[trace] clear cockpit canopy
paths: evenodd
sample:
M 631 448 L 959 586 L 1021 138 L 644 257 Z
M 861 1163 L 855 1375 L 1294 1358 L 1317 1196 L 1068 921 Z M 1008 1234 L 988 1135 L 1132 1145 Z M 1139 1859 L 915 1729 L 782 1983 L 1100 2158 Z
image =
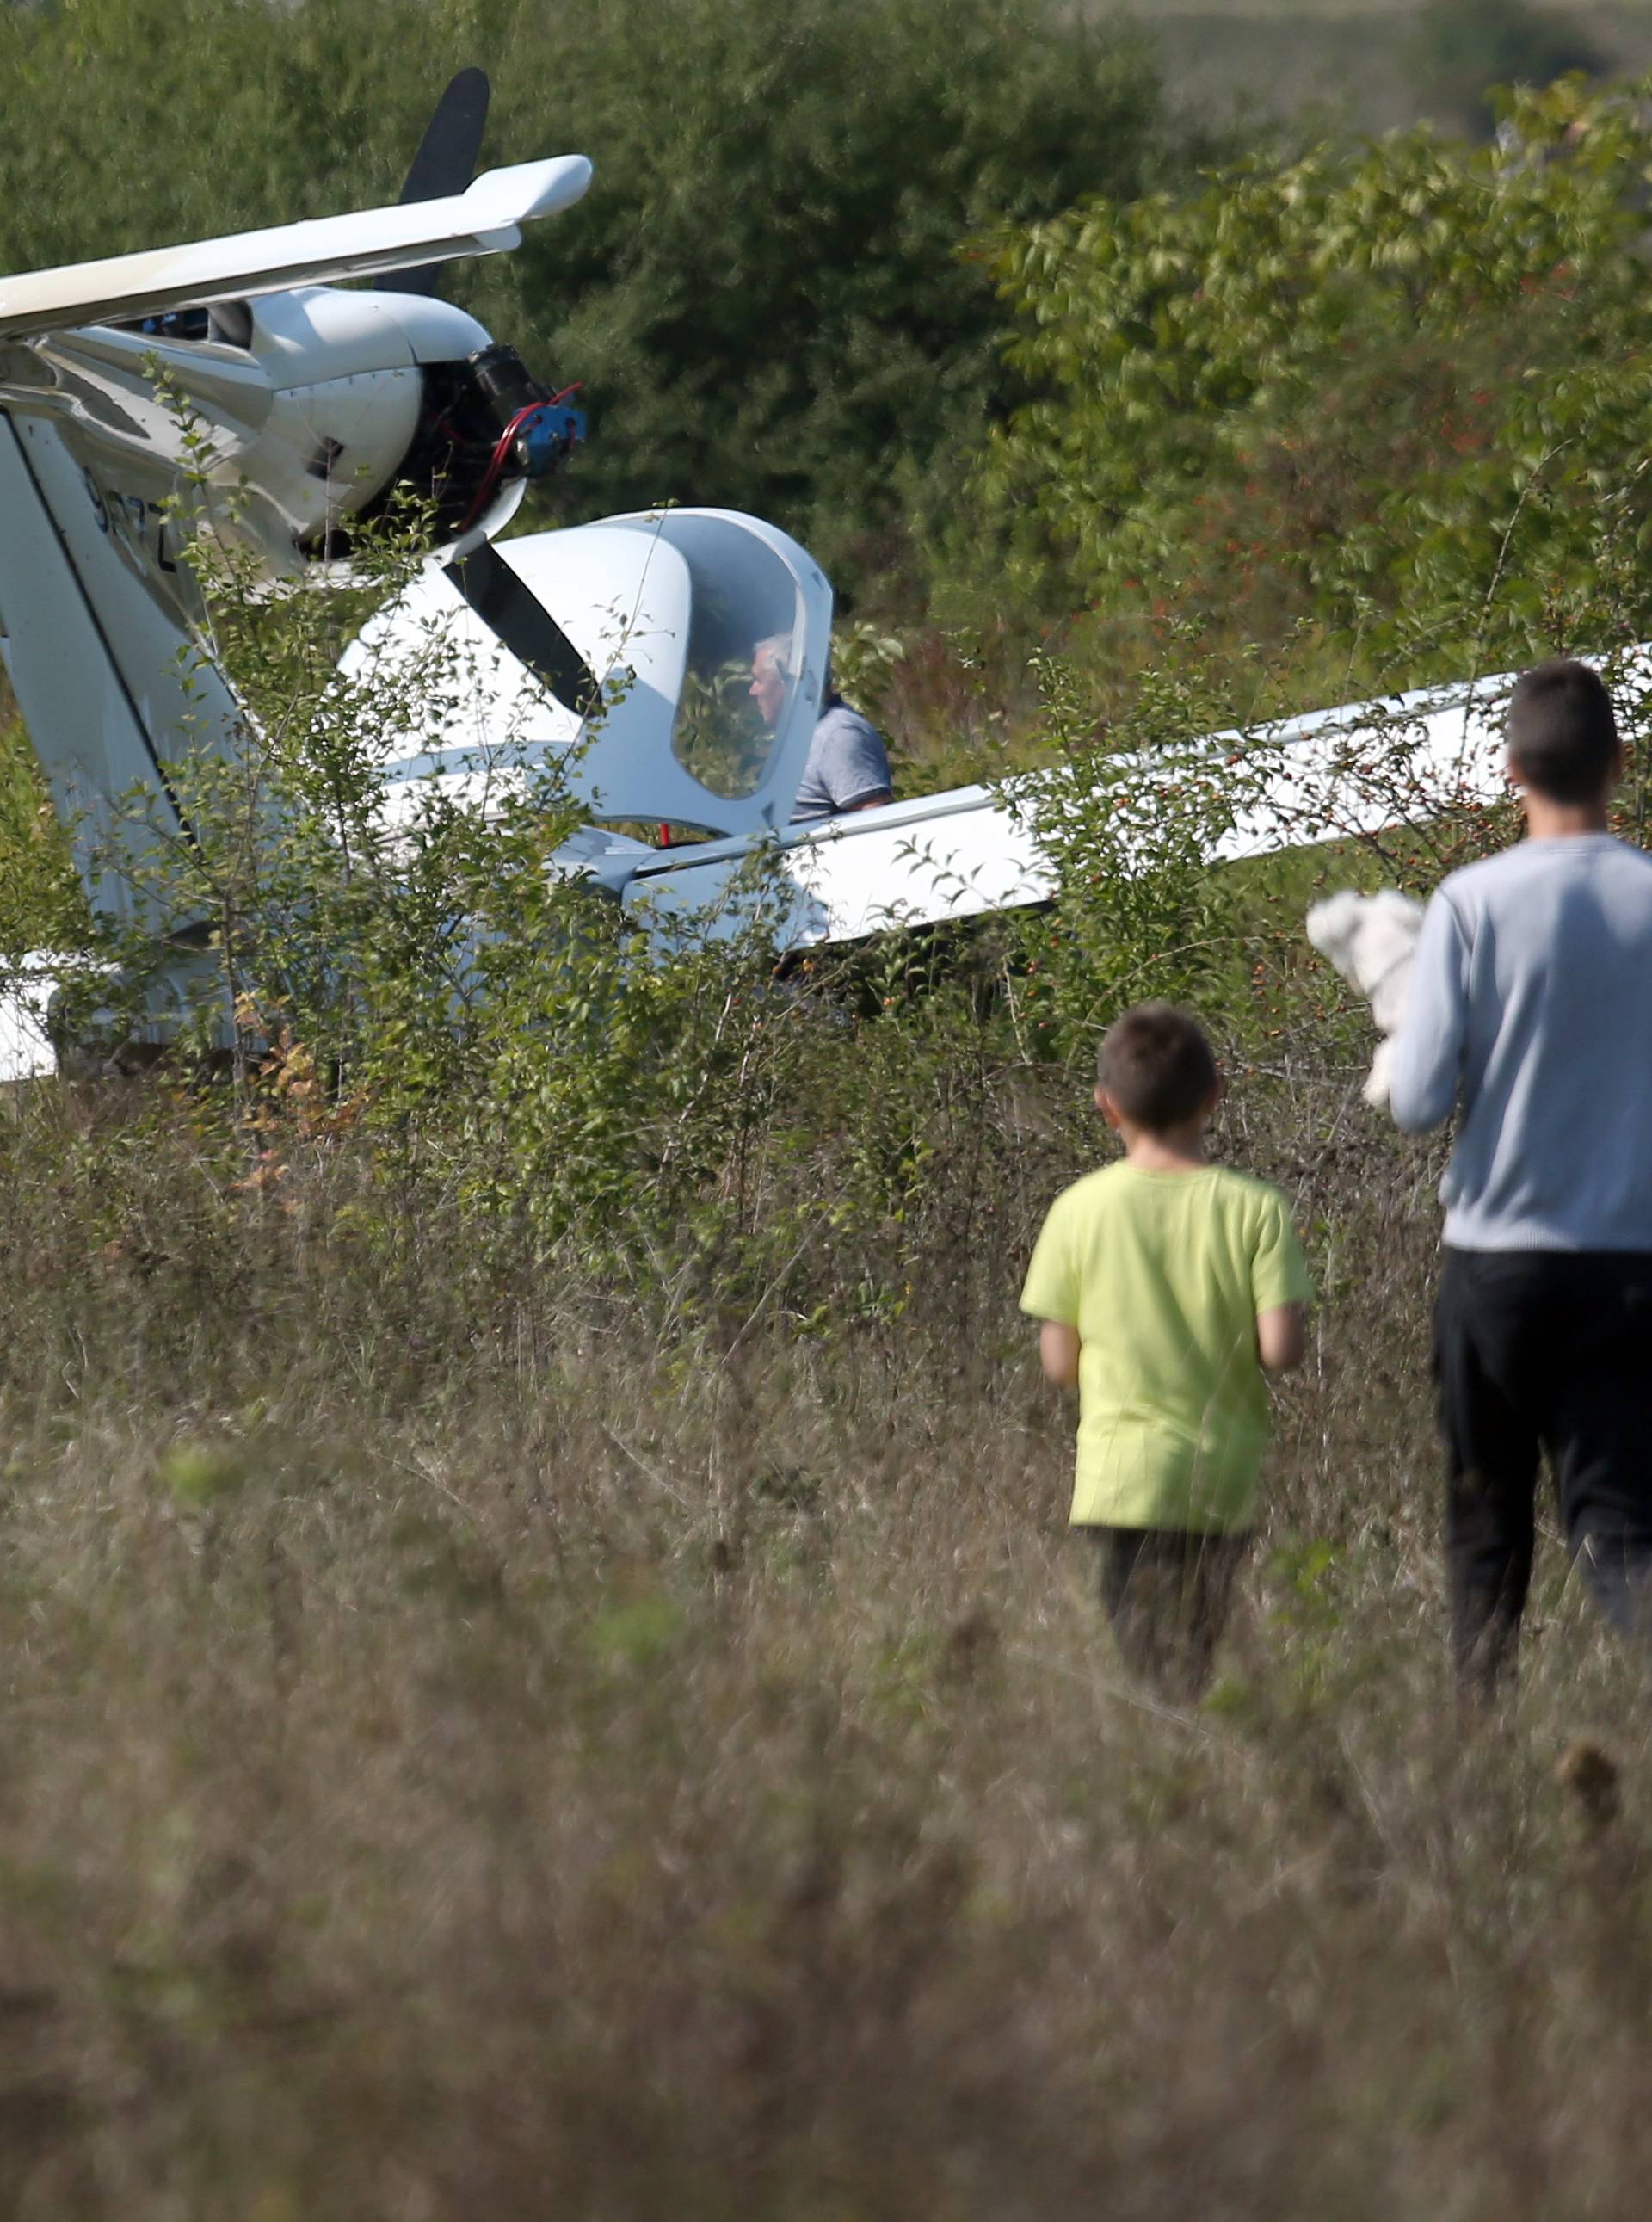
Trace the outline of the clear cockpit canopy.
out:
M 730 837 L 784 829 L 789 821 L 823 692 L 833 598 L 824 575 L 803 548 L 772 525 L 731 512 L 683 510 L 634 515 L 499 543 L 495 552 L 515 576 L 504 615 L 496 623 L 469 603 L 447 568 L 436 561 L 365 631 L 345 656 L 349 677 L 408 672 L 411 685 L 437 645 L 463 680 L 431 693 L 424 750 L 385 768 L 389 780 L 485 775 L 503 763 L 549 769 L 598 821 L 673 825 Z M 598 700 L 586 711 L 531 660 L 548 618 L 595 681 Z

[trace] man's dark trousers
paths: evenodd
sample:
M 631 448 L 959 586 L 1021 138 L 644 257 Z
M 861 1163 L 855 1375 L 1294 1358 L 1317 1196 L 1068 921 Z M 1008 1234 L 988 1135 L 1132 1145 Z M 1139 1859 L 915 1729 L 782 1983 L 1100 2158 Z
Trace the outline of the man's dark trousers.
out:
M 1435 1369 L 1448 1461 L 1447 1547 L 1454 1657 L 1466 1680 L 1493 1682 L 1511 1656 L 1530 1578 L 1539 1453 L 1549 1454 L 1564 1535 L 1602 1610 L 1620 1633 L 1652 1632 L 1652 1254 L 1631 1252 L 1545 1251 L 1478 1252 L 1446 1248 L 1436 1311 Z

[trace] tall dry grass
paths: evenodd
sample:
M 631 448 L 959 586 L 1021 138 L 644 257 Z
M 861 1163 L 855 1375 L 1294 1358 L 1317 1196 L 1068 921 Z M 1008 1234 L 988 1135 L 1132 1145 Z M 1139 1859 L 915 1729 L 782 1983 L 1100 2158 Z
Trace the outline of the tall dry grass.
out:
M 1239 1076 L 1223 1146 L 1292 1192 L 1324 1286 L 1310 1365 L 1281 1397 L 1267 1522 L 1215 1695 L 1197 1715 L 1164 1712 L 1124 1685 L 1063 1533 L 1070 1417 L 1038 1379 L 1013 1292 L 1037 1213 L 1095 1142 L 1050 1074 L 993 1075 L 979 1098 L 971 1214 L 956 1158 L 903 1238 L 911 1287 L 904 1314 L 850 1302 L 887 1263 L 852 1235 L 754 1319 L 712 1316 L 668 1280 L 648 1295 L 473 1236 L 431 1186 L 370 1246 L 349 1230 L 366 1176 L 347 1134 L 298 1162 L 280 1190 L 232 1188 L 187 1099 L 39 1090 L 0 1122 L 0 2212 L 76 2222 L 444 2222 L 479 2218 L 945 2218 L 1628 2216 L 1643 2209 L 1652 2134 L 1643 2098 L 1649 1951 L 1643 1687 L 1545 1553 L 1518 1705 L 1475 1738 L 1455 1729 L 1443 1669 L 1424 1345 L 1436 1159 L 1392 1139 L 1323 1059 Z M 1620 1760 L 1623 1810 L 1591 1822 L 1555 1764 L 1586 1729 Z

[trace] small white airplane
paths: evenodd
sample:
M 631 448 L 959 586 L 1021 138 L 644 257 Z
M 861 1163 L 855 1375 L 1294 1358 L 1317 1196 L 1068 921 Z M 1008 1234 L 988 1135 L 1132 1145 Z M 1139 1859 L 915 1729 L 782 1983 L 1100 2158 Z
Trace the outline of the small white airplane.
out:
M 189 750 L 238 750 L 247 720 L 224 675 L 201 658 L 203 599 L 175 536 L 178 499 L 188 490 L 197 529 L 237 544 L 272 580 L 316 576 L 403 487 L 433 504 L 441 544 L 413 585 L 370 624 L 345 660 L 348 672 L 394 674 L 451 639 L 475 674 L 463 704 L 433 712 L 425 750 L 382 768 L 388 809 L 409 808 L 427 780 L 472 794 L 499 773 L 555 764 L 591 819 L 551 866 L 589 876 L 667 938 L 685 917 L 734 928 L 736 875 L 759 842 L 776 846 L 788 905 L 779 938 L 794 948 L 1050 899 L 1057 873 L 1037 834 L 1037 781 L 909 799 L 804 829 L 791 819 L 826 684 L 833 593 L 819 566 L 780 530 L 732 512 L 679 508 L 496 543 L 533 477 L 564 459 L 579 430 L 575 411 L 433 287 L 441 262 L 514 248 L 526 223 L 572 207 L 591 183 L 591 164 L 577 154 L 472 175 L 488 104 L 485 78 L 466 71 L 447 89 L 396 206 L 0 279 L 0 651 L 93 906 L 173 945 L 181 981 L 200 960 L 197 921 L 158 915 L 128 861 L 162 833 L 191 838 L 167 768 Z M 1217 853 L 1231 857 L 1386 825 L 1431 797 L 1493 793 L 1499 751 L 1478 689 L 1405 699 L 1419 735 L 1411 794 L 1396 794 L 1360 764 L 1371 705 L 1311 715 L 1276 731 L 1278 770 L 1263 800 L 1240 812 Z M 38 977 L 0 1008 L 0 1078 L 50 1068 Z M 748 699 L 754 649 L 784 640 L 785 700 L 766 720 Z M 640 821 L 696 829 L 698 841 L 657 848 L 616 829 Z M 204 488 L 181 427 L 192 414 L 210 448 Z M 1120 775 L 1152 772 L 1146 756 L 1119 759 Z M 1231 739 L 1217 736 L 1200 754 L 1219 763 Z
M 240 545 L 272 579 L 303 577 L 347 547 L 350 528 L 409 486 L 431 500 L 443 536 L 474 548 L 460 576 L 479 598 L 489 582 L 489 538 L 515 513 L 529 477 L 565 453 L 574 428 L 564 397 L 552 397 L 472 318 L 433 295 L 441 261 L 515 248 L 523 224 L 569 207 L 587 190 L 591 166 L 576 155 L 470 176 L 486 107 L 486 80 L 467 72 L 443 96 L 397 206 L 0 279 L 0 640 L 14 690 L 96 908 L 128 919 L 142 906 L 119 861 L 156 828 L 189 837 L 166 768 L 191 749 L 236 750 L 246 721 L 222 675 L 199 665 L 201 596 L 178 543 L 177 502 L 186 494 L 197 527 Z M 128 825 L 116 801 L 140 790 L 152 805 L 150 826 Z M 210 443 L 205 486 L 185 431 L 186 412 Z M 395 275 L 400 290 L 339 291 L 327 280 Z M 156 918 L 156 932 L 173 934 L 190 921 Z

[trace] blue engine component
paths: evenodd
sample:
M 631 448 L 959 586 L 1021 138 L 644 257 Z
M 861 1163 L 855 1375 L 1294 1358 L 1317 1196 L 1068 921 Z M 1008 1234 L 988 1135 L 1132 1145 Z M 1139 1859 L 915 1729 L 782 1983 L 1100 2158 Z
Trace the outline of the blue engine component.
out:
M 515 428 L 514 443 L 516 461 L 526 476 L 535 480 L 558 467 L 586 436 L 585 413 L 559 398 L 541 404 L 523 414 Z

